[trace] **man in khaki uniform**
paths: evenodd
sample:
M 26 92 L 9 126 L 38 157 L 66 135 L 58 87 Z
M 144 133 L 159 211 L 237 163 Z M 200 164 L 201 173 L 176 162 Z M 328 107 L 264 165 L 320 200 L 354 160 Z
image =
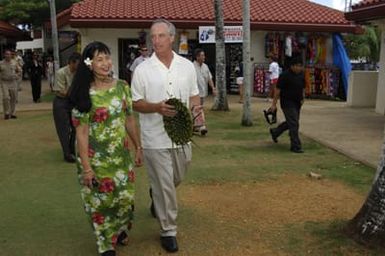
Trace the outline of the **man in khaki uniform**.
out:
M 10 118 L 17 119 L 16 115 L 17 89 L 17 81 L 21 75 L 21 71 L 19 67 L 16 62 L 12 60 L 12 54 L 11 50 L 5 50 L 4 55 L 4 60 L 0 62 L 0 85 L 2 93 L 3 105 L 4 119 L 8 119 Z
M 55 76 L 56 78 L 55 88 L 56 96 L 53 102 L 53 113 L 56 130 L 61 144 L 65 161 L 71 163 L 75 162 L 75 145 L 74 147 L 75 139 L 75 130 L 71 124 L 71 107 L 67 97 L 69 88 L 70 87 L 75 73 L 81 57 L 80 54 L 75 52 L 69 57 L 68 61 L 68 65 L 58 70 Z

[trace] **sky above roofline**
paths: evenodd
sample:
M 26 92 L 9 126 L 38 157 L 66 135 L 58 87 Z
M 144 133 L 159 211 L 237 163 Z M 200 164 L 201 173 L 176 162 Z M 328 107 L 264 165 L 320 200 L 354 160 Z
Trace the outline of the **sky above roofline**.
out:
M 345 5 L 345 0 L 311 0 L 309 1 L 314 2 L 323 5 L 339 10 L 344 11 Z M 359 0 L 352 0 L 352 4 L 356 4 L 357 3 L 361 1 Z

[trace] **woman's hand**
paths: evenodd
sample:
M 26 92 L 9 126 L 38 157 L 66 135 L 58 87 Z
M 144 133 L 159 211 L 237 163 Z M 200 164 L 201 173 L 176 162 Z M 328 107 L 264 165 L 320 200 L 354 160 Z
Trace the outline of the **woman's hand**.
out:
M 143 149 L 140 147 L 139 146 L 136 150 L 135 157 L 135 164 L 138 168 L 139 167 L 143 165 Z
M 83 185 L 88 186 L 86 187 L 92 188 L 93 186 L 93 181 L 95 178 L 95 172 L 94 174 L 93 170 L 90 169 L 88 170 L 83 171 L 82 177 L 83 175 Z

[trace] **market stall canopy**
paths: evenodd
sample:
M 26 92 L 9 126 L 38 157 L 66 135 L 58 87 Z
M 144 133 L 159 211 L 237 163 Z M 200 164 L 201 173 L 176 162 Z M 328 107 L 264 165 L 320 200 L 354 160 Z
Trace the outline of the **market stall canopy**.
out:
M 16 27 L 17 26 L 12 25 L 5 21 L 0 20 L 0 37 L 7 38 L 5 39 L 10 39 L 15 41 L 22 40 L 32 40 L 29 35 L 25 32 Z
M 376 20 L 385 19 L 385 0 L 364 0 L 352 6 L 352 10 L 351 11 L 346 13 L 345 15 L 346 19 L 357 22 L 364 22 Z
M 205 0 L 127 0 L 84 0 L 73 5 L 70 15 L 70 24 L 72 27 L 87 28 L 140 28 L 149 27 L 153 20 L 159 18 L 164 18 L 169 20 L 175 24 L 178 28 L 196 28 L 197 26 L 214 25 L 215 19 L 213 1 Z M 260 0 L 256 1 L 251 1 L 251 29 L 257 30 L 319 32 L 348 32 L 353 33 L 357 31 L 358 27 L 346 19 L 343 12 L 305 0 Z M 242 22 L 242 1 L 237 0 L 224 0 L 224 13 L 226 25 L 240 25 Z

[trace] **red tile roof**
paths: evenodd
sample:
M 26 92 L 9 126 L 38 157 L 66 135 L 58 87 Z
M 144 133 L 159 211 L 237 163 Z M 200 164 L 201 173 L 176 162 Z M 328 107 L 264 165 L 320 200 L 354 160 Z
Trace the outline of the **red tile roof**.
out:
M 155 19 L 160 17 L 165 18 L 173 22 L 179 27 L 197 27 L 197 25 L 213 25 L 215 20 L 213 4 L 213 0 L 84 0 L 81 2 L 73 5 L 70 22 L 73 27 L 148 27 L 150 22 Z M 251 0 L 251 27 L 254 29 L 272 29 L 277 30 L 277 26 L 283 30 L 300 30 L 304 31 L 317 29 L 320 31 L 352 31 L 356 28 L 350 22 L 345 19 L 343 12 L 305 0 Z M 237 24 L 241 24 L 242 20 L 242 0 L 224 0 L 224 12 L 226 25 Z
M 352 7 L 353 11 L 355 9 L 366 7 L 373 5 L 376 5 L 381 3 L 385 3 L 385 0 L 363 0 L 354 5 Z
M 345 17 L 349 20 L 351 20 L 357 22 L 365 22 L 375 20 L 384 19 L 385 17 L 385 0 L 364 0 L 352 6 L 352 11 L 350 12 L 345 13 Z
M 56 17 L 57 19 L 57 27 L 60 28 L 64 26 L 69 24 L 69 22 L 71 15 L 72 9 L 72 5 L 71 7 L 64 10 L 58 13 Z M 51 29 L 51 22 L 52 21 L 48 20 L 44 24 L 47 29 Z

